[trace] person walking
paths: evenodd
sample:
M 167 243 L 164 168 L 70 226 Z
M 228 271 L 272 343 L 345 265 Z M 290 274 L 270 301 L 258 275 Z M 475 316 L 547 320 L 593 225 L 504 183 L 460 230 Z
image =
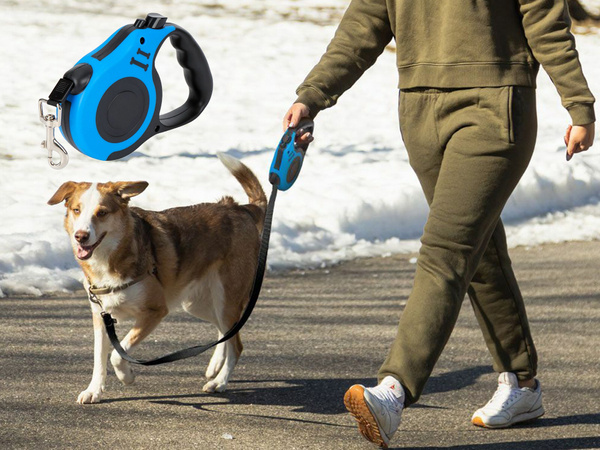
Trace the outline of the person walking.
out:
M 534 149 L 537 129 L 535 83 L 540 64 L 551 78 L 572 121 L 565 134 L 566 160 L 591 146 L 594 139 L 594 98 L 584 78 L 570 27 L 571 23 L 565 0 L 462 1 L 448 0 L 352 0 L 322 58 L 297 89 L 297 99 L 283 117 L 283 128 L 294 127 L 304 117 L 314 118 L 322 110 L 332 106 L 376 60 L 391 40 L 395 39 L 399 85 L 399 119 L 402 138 L 430 208 L 421 241 L 412 291 L 401 316 L 396 337 L 378 374 L 377 387 L 351 386 L 345 394 L 344 403 L 357 422 L 360 433 L 371 442 L 386 448 L 400 424 L 402 411 L 418 399 L 454 327 L 464 296 L 468 294 L 498 375 L 498 388 L 489 402 L 473 414 L 472 423 L 481 427 L 500 428 L 544 415 L 541 386 L 537 378 L 537 356 L 522 297 L 509 258 L 501 212 L 528 165 Z M 305 144 L 313 139 L 309 132 L 298 139 Z

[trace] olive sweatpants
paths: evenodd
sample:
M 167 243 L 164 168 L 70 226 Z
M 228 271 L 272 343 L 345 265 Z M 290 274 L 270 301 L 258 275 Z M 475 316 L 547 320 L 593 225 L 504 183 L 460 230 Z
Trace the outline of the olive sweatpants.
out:
M 400 128 L 412 167 L 416 172 L 430 207 L 421 242 L 413 288 L 400 319 L 397 335 L 387 358 L 379 371 L 379 380 L 390 374 L 400 381 L 406 392 L 405 407 L 417 401 L 455 325 L 463 299 L 468 294 L 497 372 L 514 372 L 521 381 L 536 375 L 537 356 L 530 332 L 522 297 L 512 269 L 500 214 L 526 168 L 533 153 L 537 129 L 534 88 L 507 86 L 498 88 L 446 89 L 417 89 L 401 91 L 399 103 Z

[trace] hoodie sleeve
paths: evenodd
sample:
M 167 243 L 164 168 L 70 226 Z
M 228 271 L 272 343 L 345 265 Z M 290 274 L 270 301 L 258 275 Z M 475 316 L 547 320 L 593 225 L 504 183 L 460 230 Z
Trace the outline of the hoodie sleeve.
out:
M 571 22 L 567 5 L 565 0 L 519 0 L 519 5 L 526 38 L 534 56 L 551 78 L 561 98 L 562 104 L 568 111 L 574 125 L 582 125 L 591 123 L 595 121 L 593 104 L 595 100 L 584 77 L 575 45 L 575 40 L 570 30 Z
M 393 37 L 385 0 L 352 0 L 341 21 L 332 40 L 318 63 L 311 71 L 297 90 L 298 97 L 296 102 L 305 103 L 309 108 L 313 119 L 318 112 L 335 104 L 338 98 L 356 82 L 367 69 L 371 67 Z

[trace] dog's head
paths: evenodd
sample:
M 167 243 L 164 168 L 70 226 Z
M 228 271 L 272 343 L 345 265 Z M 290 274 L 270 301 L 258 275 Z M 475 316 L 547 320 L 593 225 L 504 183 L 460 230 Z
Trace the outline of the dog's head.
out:
M 125 233 L 124 224 L 129 216 L 128 205 L 129 199 L 143 192 L 149 184 L 143 181 L 135 182 L 81 183 L 69 181 L 62 184 L 48 202 L 49 205 L 54 205 L 65 201 L 67 212 L 64 225 L 70 237 L 75 256 L 80 260 L 90 259 L 100 245 L 109 252 L 115 248 Z

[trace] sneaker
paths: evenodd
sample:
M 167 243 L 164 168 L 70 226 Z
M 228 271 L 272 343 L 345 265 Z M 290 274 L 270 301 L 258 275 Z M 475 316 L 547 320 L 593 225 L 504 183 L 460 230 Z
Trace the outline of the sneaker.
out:
M 347 409 L 357 421 L 360 433 L 368 440 L 383 448 L 387 448 L 391 438 L 400 425 L 405 396 L 404 391 L 399 381 L 390 376 L 386 376 L 379 385 L 373 388 L 366 388 L 361 385 L 354 385 L 348 389 L 344 397 L 344 402 Z
M 500 374 L 498 381 L 498 387 L 492 398 L 486 405 L 475 412 L 471 420 L 474 425 L 489 428 L 502 428 L 510 426 L 516 423 L 535 419 L 542 416 L 545 412 L 542 403 L 542 396 L 540 382 L 536 380 L 536 388 L 519 387 L 517 378 L 514 373 L 504 372 Z

